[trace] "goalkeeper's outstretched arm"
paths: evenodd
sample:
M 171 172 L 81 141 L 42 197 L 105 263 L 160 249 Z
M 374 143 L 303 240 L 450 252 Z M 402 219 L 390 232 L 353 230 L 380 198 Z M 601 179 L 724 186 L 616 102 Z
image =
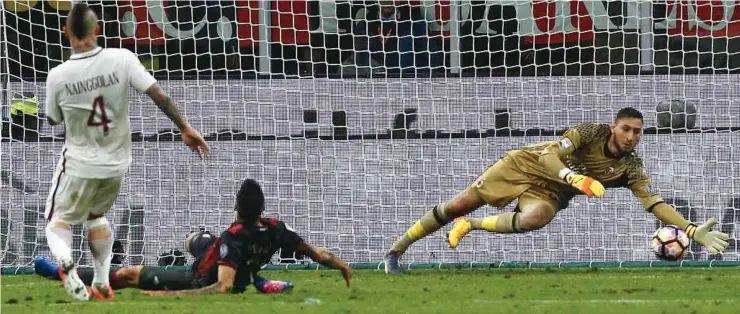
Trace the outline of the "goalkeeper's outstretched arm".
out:
M 667 204 L 658 193 L 656 189 L 652 188 L 652 179 L 644 170 L 641 163 L 634 163 L 628 171 L 629 181 L 629 186 L 632 192 L 641 202 L 647 211 L 652 213 L 666 225 L 674 225 L 684 230 L 691 239 L 707 248 L 707 251 L 712 254 L 721 253 L 728 247 L 728 234 L 717 231 L 710 230 L 717 222 L 715 218 L 711 218 L 703 224 L 699 225 L 690 222 L 677 211 L 674 207 Z
M 678 212 L 671 206 L 662 201 L 654 206 L 652 210 L 653 214 L 666 225 L 675 225 L 683 229 L 691 239 L 704 246 L 710 254 L 723 253 L 728 246 L 728 234 L 717 231 L 710 230 L 717 222 L 716 218 L 711 218 L 702 225 L 697 225 L 688 221 Z
M 648 208 L 660 221 L 667 225 L 674 225 L 686 231 L 688 227 L 689 229 L 690 222 L 671 206 L 662 201 Z

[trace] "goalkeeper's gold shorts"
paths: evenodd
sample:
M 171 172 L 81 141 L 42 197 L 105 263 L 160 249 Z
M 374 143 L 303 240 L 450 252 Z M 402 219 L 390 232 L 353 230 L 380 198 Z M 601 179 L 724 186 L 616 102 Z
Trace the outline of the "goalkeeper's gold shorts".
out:
M 505 156 L 487 169 L 467 188 L 479 196 L 488 204 L 494 207 L 503 208 L 519 197 L 526 197 L 530 199 L 537 199 L 550 203 L 555 209 L 559 210 L 565 208 L 573 196 L 570 192 L 565 192 L 563 187 L 545 180 L 525 173 L 518 168 L 516 164 L 512 161 L 510 156 Z

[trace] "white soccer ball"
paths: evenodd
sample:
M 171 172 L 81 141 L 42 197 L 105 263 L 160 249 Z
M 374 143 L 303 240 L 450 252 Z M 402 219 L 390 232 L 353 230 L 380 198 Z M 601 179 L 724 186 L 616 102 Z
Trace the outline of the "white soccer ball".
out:
M 651 241 L 651 248 L 657 257 L 661 259 L 672 261 L 680 259 L 688 248 L 690 243 L 690 239 L 684 231 L 675 225 L 669 225 L 660 228 L 655 232 Z

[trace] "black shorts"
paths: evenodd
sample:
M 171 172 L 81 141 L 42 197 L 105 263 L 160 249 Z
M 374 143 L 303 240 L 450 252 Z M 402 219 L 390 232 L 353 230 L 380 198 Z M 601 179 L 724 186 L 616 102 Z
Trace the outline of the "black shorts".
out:
M 177 269 L 172 268 L 168 269 L 160 267 L 150 267 L 144 266 L 139 275 L 139 283 L 137 287 L 138 289 L 147 290 L 184 290 L 197 288 L 193 283 L 194 276 L 191 270 Z

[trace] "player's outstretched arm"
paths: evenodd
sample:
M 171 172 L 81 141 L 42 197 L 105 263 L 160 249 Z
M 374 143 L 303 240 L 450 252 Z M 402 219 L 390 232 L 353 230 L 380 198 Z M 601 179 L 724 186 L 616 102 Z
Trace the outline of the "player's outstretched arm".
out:
M 155 83 L 150 86 L 146 91 L 152 100 L 165 115 L 182 131 L 191 127 L 182 116 L 179 111 L 178 107 L 174 101 L 159 85 Z
M 140 93 L 146 92 L 163 113 L 179 128 L 182 133 L 183 142 L 190 148 L 206 155 L 208 154 L 208 146 L 203 139 L 200 134 L 189 125 L 179 112 L 176 104 L 162 88 L 156 83 L 156 79 L 151 75 L 141 63 L 134 53 L 128 50 L 122 49 L 122 56 L 126 61 L 130 70 L 129 77 L 130 85 Z
M 646 210 L 653 213 L 657 218 L 667 225 L 674 225 L 684 230 L 689 237 L 693 240 L 707 248 L 708 252 L 712 254 L 721 253 L 728 247 L 728 235 L 718 231 L 712 231 L 711 229 L 717 222 L 715 218 L 711 218 L 706 222 L 698 226 L 690 222 L 673 207 L 667 204 L 662 198 L 658 190 L 652 186 L 652 178 L 644 169 L 641 161 L 629 165 L 627 170 L 628 180 L 628 185 L 633 194 L 638 198 Z
M 710 254 L 723 253 L 728 246 L 728 234 L 717 231 L 710 230 L 717 222 L 716 218 L 711 218 L 702 225 L 697 225 L 688 221 L 678 212 L 671 206 L 663 202 L 661 202 L 653 206 L 652 213 L 666 225 L 675 225 L 683 229 L 691 239 L 704 246 Z
M 301 252 L 307 255 L 316 262 L 324 266 L 341 271 L 347 286 L 350 287 L 352 272 L 351 267 L 347 263 L 333 255 L 328 249 L 315 247 L 302 240 L 296 248 L 300 252 Z
M 183 142 L 193 150 L 199 151 L 205 155 L 209 155 L 209 148 L 205 141 L 202 137 L 199 132 L 192 128 L 181 115 L 175 102 L 158 84 L 155 83 L 146 89 L 146 92 L 163 113 L 182 131 Z
M 218 294 L 230 294 L 232 291 L 236 274 L 236 269 L 225 265 L 219 265 L 218 270 L 218 281 L 211 285 L 199 289 L 179 290 L 173 291 L 159 290 L 155 291 L 151 290 L 146 291 L 142 291 L 143 294 L 151 296 L 176 295 L 195 295 Z

